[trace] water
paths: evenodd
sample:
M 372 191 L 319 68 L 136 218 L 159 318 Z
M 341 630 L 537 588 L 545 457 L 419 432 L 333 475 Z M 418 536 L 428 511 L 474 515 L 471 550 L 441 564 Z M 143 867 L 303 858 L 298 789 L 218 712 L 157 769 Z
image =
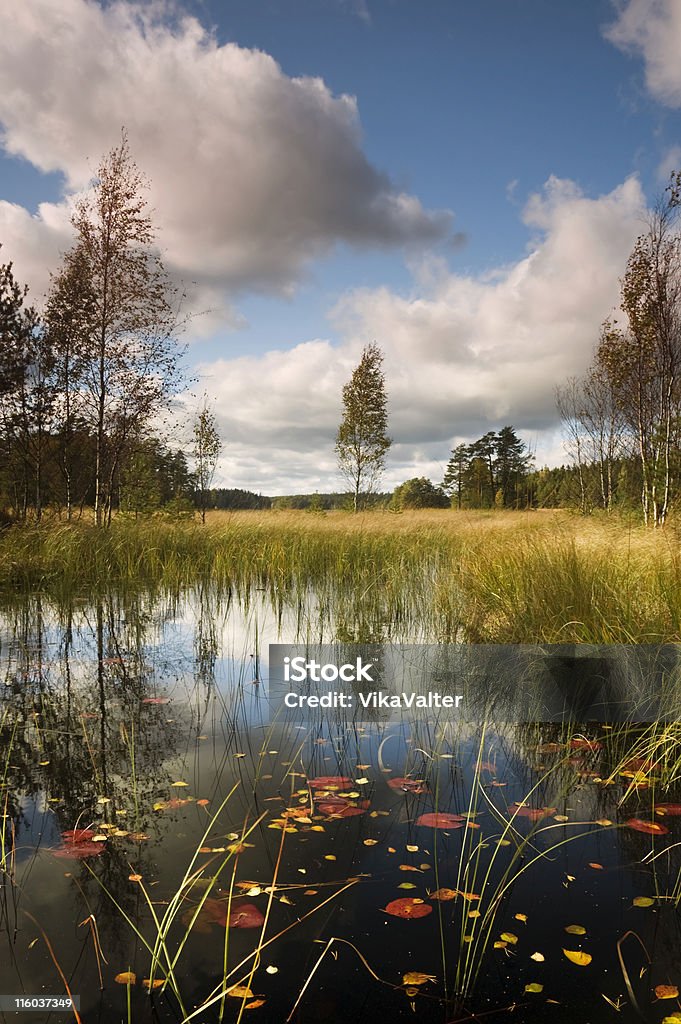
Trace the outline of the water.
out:
M 444 715 L 377 722 L 335 721 L 324 713 L 303 724 L 270 722 L 267 698 L 267 644 L 299 636 L 300 612 L 290 619 L 263 600 L 242 607 L 204 588 L 185 595 L 120 595 L 58 608 L 36 597 L 8 602 L 0 620 L 2 860 L 0 879 L 0 994 L 79 994 L 82 1021 L 208 1021 L 247 1019 L 276 1022 L 515 1020 L 521 1022 L 655 1021 L 679 1008 L 677 998 L 659 1000 L 654 987 L 681 984 L 679 892 L 681 817 L 655 814 L 652 800 L 679 803 L 679 791 L 660 792 L 664 773 L 634 764 L 611 777 L 644 727 L 623 730 L 593 723 L 578 729 L 546 724 L 469 725 Z M 248 988 L 253 996 L 220 999 L 226 959 L 229 984 Z M 3 1011 L 2 1020 L 45 1021 L 66 1015 Z M 165 977 L 169 959 L 174 971 L 165 991 L 145 992 L 143 980 Z M 633 819 L 663 824 L 667 832 L 643 832 L 625 823 Z M 428 825 L 418 819 L 434 812 L 455 816 Z M 563 950 L 592 957 L 586 965 L 569 961 Z M 267 927 L 239 927 L 257 912 Z M 114 980 L 125 971 L 136 974 L 131 986 Z M 404 983 L 408 971 L 434 978 Z M 165 947 L 155 941 L 166 914 Z

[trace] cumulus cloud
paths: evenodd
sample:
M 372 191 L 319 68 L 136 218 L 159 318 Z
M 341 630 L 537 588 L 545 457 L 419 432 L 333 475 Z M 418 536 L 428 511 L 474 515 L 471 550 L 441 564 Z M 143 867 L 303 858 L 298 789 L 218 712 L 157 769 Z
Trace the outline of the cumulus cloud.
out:
M 341 417 L 341 389 L 357 363 L 363 346 L 374 340 L 383 348 L 390 410 L 390 431 L 396 443 L 390 454 L 386 484 L 391 486 L 412 475 L 426 475 L 439 481 L 451 446 L 511 422 L 537 450 L 538 461 L 556 458 L 555 386 L 589 365 L 602 321 L 618 303 L 619 281 L 628 252 L 641 228 L 646 204 L 638 180 L 632 177 L 604 197 L 588 198 L 572 182 L 551 178 L 541 193 L 531 197 L 522 214 L 532 236 L 529 253 L 515 263 L 479 277 L 459 275 L 434 259 L 415 269 L 412 294 L 399 294 L 388 288 L 354 290 L 345 295 L 330 315 L 342 341 L 336 346 L 320 339 L 259 357 L 224 360 L 202 367 L 203 382 L 215 399 L 222 431 L 229 442 L 222 468 L 225 480 L 252 487 L 255 464 L 259 489 L 266 493 L 289 492 L 295 480 L 299 488 L 327 490 L 340 485 L 333 456 L 334 435 Z
M 206 290 L 213 298 L 243 289 L 286 290 L 294 286 L 308 262 L 341 241 L 360 247 L 385 247 L 429 243 L 447 236 L 452 218 L 446 211 L 426 211 L 416 197 L 400 191 L 386 174 L 372 165 L 363 152 L 357 104 L 352 96 L 332 94 L 321 78 L 289 78 L 270 55 L 229 43 L 221 44 L 195 18 L 175 15 L 170 2 L 97 4 L 94 0 L 0 0 L 0 16 L 11 29 L 0 36 L 0 119 L 6 152 L 25 158 L 43 171 L 60 171 L 70 192 L 85 187 L 102 155 L 118 142 L 121 125 L 127 128 L 134 158 L 152 181 L 154 206 L 166 262 L 175 275 Z M 48 251 L 64 242 L 41 206 L 30 229 L 44 239 Z M 8 250 L 23 243 L 10 229 L 23 218 L 17 214 L 2 221 Z
M 647 86 L 653 96 L 671 107 L 681 106 L 681 3 L 677 0 L 627 0 L 620 4 L 616 21 L 605 30 L 605 37 L 624 51 L 640 54 L 644 60 Z

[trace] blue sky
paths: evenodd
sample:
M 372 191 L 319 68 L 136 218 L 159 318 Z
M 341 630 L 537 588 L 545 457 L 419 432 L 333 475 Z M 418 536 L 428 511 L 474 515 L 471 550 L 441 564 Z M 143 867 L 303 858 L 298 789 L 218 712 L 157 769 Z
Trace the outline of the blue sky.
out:
M 555 385 L 586 369 L 602 320 L 617 303 L 618 279 L 646 211 L 673 167 L 681 167 L 681 0 L 574 0 L 569 5 L 542 0 L 249 0 L 98 4 L 93 0 L 0 0 L 8 31 L 0 45 L 0 111 L 4 148 L 0 163 L 0 242 L 38 301 L 70 237 L 68 206 L 125 123 L 135 159 L 151 180 L 150 199 L 165 260 L 173 276 L 186 284 L 196 317 L 189 335 L 188 365 L 215 405 L 226 446 L 220 469 L 222 483 L 275 493 L 340 487 L 332 449 L 343 386 L 366 343 L 374 340 L 384 349 L 393 438 L 385 486 L 419 474 L 439 480 L 451 446 L 511 421 L 536 451 L 538 463 L 562 460 L 553 396 Z

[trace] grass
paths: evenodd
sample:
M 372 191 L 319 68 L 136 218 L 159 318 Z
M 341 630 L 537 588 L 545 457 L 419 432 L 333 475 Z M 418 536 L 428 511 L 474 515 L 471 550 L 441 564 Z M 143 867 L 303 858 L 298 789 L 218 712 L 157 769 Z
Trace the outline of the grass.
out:
M 198 522 L 116 521 L 109 530 L 98 530 L 90 523 L 58 523 L 12 528 L 0 534 L 0 586 L 6 595 L 40 591 L 61 602 L 116 586 L 122 590 L 163 589 L 176 593 L 204 582 L 248 606 L 265 593 L 280 615 L 293 614 L 301 636 L 332 636 L 343 641 L 416 640 L 510 643 L 657 643 L 681 640 L 681 561 L 675 527 L 653 533 L 620 518 L 583 518 L 560 512 L 458 512 L 440 510 L 398 514 L 375 512 L 355 516 L 339 513 L 318 516 L 299 512 L 211 513 L 204 528 Z

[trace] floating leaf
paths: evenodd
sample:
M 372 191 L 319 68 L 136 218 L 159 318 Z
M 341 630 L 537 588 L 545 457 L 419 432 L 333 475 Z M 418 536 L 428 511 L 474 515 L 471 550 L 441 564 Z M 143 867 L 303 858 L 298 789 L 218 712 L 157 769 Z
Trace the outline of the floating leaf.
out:
M 509 944 L 514 945 L 518 943 L 518 938 L 515 934 L 508 932 L 501 932 L 501 940 Z
M 563 949 L 563 952 L 566 958 L 576 965 L 581 966 L 588 966 L 592 961 L 592 956 L 587 952 Z
M 428 982 L 434 982 L 437 980 L 435 976 L 430 975 L 420 972 L 411 971 L 413 972 L 406 972 L 402 977 L 403 984 L 408 985 L 420 986 Z
M 660 984 L 655 987 L 654 991 L 657 998 L 661 1000 L 675 998 L 677 998 L 679 994 L 679 988 L 675 985 Z
M 597 862 L 589 862 L 588 866 L 593 869 L 598 870 L 604 870 L 603 865 Z
M 668 816 L 681 816 L 681 804 L 667 803 L 663 803 L 661 804 L 657 804 L 655 808 L 655 813 L 658 814 Z
M 554 820 L 558 822 L 563 823 L 569 821 L 569 820 L 568 816 L 564 815 L 554 815 Z
M 404 890 L 408 890 L 415 889 L 416 885 L 412 883 L 406 882 L 402 883 L 397 886 L 400 889 Z
M 611 826 L 614 823 L 610 819 L 604 818 L 597 819 L 595 823 L 603 827 Z
M 565 927 L 565 931 L 570 934 L 577 935 L 581 936 L 586 934 L 586 929 L 583 925 L 573 924 Z
M 122 972 L 116 975 L 114 979 L 116 983 L 127 985 L 132 985 L 136 984 L 136 973 L 129 971 L 125 972 Z
M 182 780 L 178 780 L 170 784 L 173 787 L 180 788 L 184 787 L 188 787 L 188 783 Z
M 520 913 L 518 913 L 514 915 L 515 919 L 523 923 L 527 923 L 528 918 L 526 914 Z
M 375 839 L 369 839 L 371 838 L 363 840 L 363 845 L 368 846 L 372 846 L 377 845 L 379 841 Z
M 602 749 L 602 743 L 597 740 L 592 740 L 582 737 L 573 737 L 570 742 L 570 747 L 575 750 L 592 751 L 597 751 Z
M 401 777 L 397 777 L 388 780 L 388 786 L 392 789 L 418 795 L 424 794 L 428 791 L 428 787 L 425 781 Z
M 419 847 L 415 845 L 411 844 L 412 845 L 406 845 L 406 850 L 409 852 L 417 852 L 419 849 Z
M 545 962 L 545 956 L 539 952 L 534 952 L 530 957 L 533 961 L 538 962 Z
M 494 948 L 497 949 L 506 949 L 508 945 L 507 941 L 497 940 L 494 943 Z
M 525 986 L 524 991 L 526 993 L 541 993 L 543 990 L 543 985 L 539 983 L 535 982 L 534 983 L 530 983 Z
M 420 872 L 420 869 L 414 866 L 406 864 L 399 864 L 399 870 L 406 872 Z
M 196 801 L 197 806 L 203 807 L 208 806 L 210 802 L 208 799 L 203 798 Z
M 410 897 L 405 897 L 389 902 L 385 908 L 385 912 L 393 916 L 405 919 L 413 919 L 425 917 L 432 912 L 432 907 L 427 904 L 421 899 Z
M 149 978 L 143 979 L 142 984 L 145 989 L 150 990 L 156 989 L 162 987 L 164 983 L 164 979 L 154 979 L 153 982 Z
M 457 895 L 457 891 L 449 888 L 439 888 L 429 896 L 431 897 L 429 898 L 441 901 L 446 901 L 453 900 Z
M 247 1010 L 251 1010 L 259 1008 L 265 1004 L 265 999 L 259 998 L 251 1001 L 245 1004 L 244 1009 Z
M 557 808 L 553 807 L 535 808 L 530 807 L 524 804 L 514 803 L 509 806 L 508 810 L 510 814 L 514 816 L 526 818 L 531 821 L 538 821 L 546 817 L 553 816 L 556 812 Z
M 279 968 L 273 965 L 268 965 L 266 968 L 266 973 L 273 975 L 274 974 L 278 973 Z
M 128 880 L 134 882 L 138 882 L 142 881 L 142 877 L 144 877 L 140 874 L 132 874 L 128 876 Z
M 437 812 L 432 813 L 426 813 L 417 818 L 415 824 L 417 825 L 442 829 L 458 829 L 464 826 L 466 820 L 463 815 Z
M 653 898 L 644 896 L 638 896 L 633 899 L 633 905 L 637 907 L 646 908 L 654 905 L 655 901 Z
M 667 827 L 658 822 L 644 820 L 636 818 L 632 818 L 624 823 L 626 827 L 643 833 L 654 834 L 668 834 L 669 830 Z
M 338 790 L 342 791 L 352 789 L 354 784 L 351 778 L 343 776 L 323 776 L 312 779 L 308 779 L 308 785 L 315 789 Z
M 247 986 L 235 985 L 226 990 L 226 995 L 236 998 L 248 999 L 253 998 L 253 992 Z

